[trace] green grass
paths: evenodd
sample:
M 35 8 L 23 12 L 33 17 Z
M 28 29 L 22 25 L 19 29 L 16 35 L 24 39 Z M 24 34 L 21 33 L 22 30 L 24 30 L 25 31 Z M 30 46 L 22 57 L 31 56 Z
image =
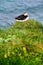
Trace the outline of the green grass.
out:
M 17 22 L 14 24 L 8 29 L 4 30 L 0 30 L 0 65 L 43 65 L 43 25 L 40 23 L 34 20 L 29 20 L 25 22 Z

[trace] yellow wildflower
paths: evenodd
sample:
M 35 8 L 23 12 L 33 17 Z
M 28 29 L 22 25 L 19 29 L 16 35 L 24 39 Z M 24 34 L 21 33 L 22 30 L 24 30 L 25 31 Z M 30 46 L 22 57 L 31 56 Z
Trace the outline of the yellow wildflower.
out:
M 4 58 L 7 58 L 7 54 L 6 55 L 5 53 Z
M 23 47 L 23 51 L 26 51 L 26 49 L 27 48 Z

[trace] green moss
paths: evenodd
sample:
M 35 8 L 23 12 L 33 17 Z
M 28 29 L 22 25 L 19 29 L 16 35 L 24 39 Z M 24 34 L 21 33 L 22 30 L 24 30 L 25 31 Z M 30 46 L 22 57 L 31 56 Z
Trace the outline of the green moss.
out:
M 0 65 L 16 65 L 14 64 L 19 65 L 39 65 L 37 64 L 42 65 L 43 65 L 43 25 L 40 23 L 34 20 L 29 20 L 25 22 L 17 22 L 8 29 L 6 30 L 0 30 Z

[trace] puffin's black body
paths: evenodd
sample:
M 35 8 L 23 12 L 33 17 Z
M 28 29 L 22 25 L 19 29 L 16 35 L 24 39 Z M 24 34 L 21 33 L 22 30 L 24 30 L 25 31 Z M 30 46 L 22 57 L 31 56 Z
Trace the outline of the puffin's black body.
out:
M 23 20 L 29 16 L 27 16 L 21 15 L 17 17 L 14 19 Z

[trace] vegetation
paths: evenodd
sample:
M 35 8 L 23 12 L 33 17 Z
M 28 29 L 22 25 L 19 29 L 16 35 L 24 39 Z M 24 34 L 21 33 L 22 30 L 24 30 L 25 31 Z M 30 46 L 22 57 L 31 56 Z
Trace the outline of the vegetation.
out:
M 8 29 L 6 30 L 0 30 L 0 65 L 43 65 L 43 25 L 42 24 L 37 22 L 38 21 L 31 20 L 29 20 L 25 22 L 17 22 Z

